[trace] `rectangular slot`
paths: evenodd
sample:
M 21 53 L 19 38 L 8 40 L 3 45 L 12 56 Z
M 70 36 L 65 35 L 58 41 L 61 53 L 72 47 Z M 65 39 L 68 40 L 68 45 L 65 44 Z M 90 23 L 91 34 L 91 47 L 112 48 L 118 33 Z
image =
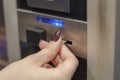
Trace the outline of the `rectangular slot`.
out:
M 62 42 L 66 45 L 72 46 L 72 41 L 68 40 L 64 40 L 63 38 Z
M 68 41 L 68 40 L 64 43 L 67 45 L 73 46 L 72 45 L 72 41 Z

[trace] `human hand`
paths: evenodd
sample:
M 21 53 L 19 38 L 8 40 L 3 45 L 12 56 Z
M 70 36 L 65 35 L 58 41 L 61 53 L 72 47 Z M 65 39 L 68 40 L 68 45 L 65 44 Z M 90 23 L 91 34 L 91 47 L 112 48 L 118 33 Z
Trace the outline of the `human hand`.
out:
M 60 39 L 56 41 L 51 41 L 50 43 L 43 41 L 40 42 L 40 47 L 42 50 L 35 54 L 29 56 L 19 61 L 15 62 L 11 64 L 0 72 L 0 80 L 71 80 L 72 77 L 78 65 L 78 61 L 71 51 L 63 44 L 61 42 L 61 36 Z M 49 62 L 52 61 L 52 63 L 53 63 L 55 67 L 52 67 L 54 66 L 48 64 L 48 62 Z

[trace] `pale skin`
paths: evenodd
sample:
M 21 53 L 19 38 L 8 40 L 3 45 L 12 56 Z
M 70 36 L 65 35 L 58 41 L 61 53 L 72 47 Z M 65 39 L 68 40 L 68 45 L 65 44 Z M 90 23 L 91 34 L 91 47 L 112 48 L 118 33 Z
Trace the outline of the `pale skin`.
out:
M 21 60 L 13 63 L 8 66 L 1 71 L 0 72 L 0 80 L 71 80 L 72 77 L 78 65 L 78 61 L 71 51 L 63 44 L 61 42 L 61 36 L 60 39 L 57 41 L 56 42 L 52 41 L 48 43 L 49 42 L 44 41 L 40 41 L 40 43 L 39 45 L 42 50 Z M 55 67 L 52 66 L 47 63 L 49 62 L 52 61 L 52 63 L 53 63 Z

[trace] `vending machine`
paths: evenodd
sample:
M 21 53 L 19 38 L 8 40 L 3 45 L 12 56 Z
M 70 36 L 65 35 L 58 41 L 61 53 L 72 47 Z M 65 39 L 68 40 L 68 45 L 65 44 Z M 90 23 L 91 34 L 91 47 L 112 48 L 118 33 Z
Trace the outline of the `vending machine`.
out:
M 35 53 L 41 50 L 39 49 L 38 45 L 40 40 L 50 41 L 52 37 L 56 30 L 61 29 L 62 33 L 61 35 L 63 40 L 67 43 L 65 44 L 78 59 L 80 64 L 79 65 L 72 79 L 73 80 L 119 80 L 120 78 L 118 74 L 120 73 L 119 66 L 120 66 L 119 61 L 119 51 L 120 53 L 119 44 L 120 46 L 119 39 L 120 41 L 119 32 L 119 24 L 120 26 L 119 21 L 120 17 L 119 12 L 120 12 L 119 7 L 119 0 L 3 0 L 4 6 L 5 19 L 6 29 L 7 40 L 8 50 L 8 57 L 9 62 L 13 62 L 17 60 L 21 59 L 27 56 Z

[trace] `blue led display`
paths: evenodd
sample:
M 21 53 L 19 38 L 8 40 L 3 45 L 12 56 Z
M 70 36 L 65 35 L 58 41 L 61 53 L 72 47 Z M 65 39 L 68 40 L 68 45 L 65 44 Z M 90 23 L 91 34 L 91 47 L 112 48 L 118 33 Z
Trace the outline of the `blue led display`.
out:
M 64 26 L 64 22 L 62 20 L 58 20 L 49 18 L 46 18 L 38 16 L 37 15 L 36 20 L 37 22 L 41 22 L 45 23 L 59 27 L 63 28 Z

